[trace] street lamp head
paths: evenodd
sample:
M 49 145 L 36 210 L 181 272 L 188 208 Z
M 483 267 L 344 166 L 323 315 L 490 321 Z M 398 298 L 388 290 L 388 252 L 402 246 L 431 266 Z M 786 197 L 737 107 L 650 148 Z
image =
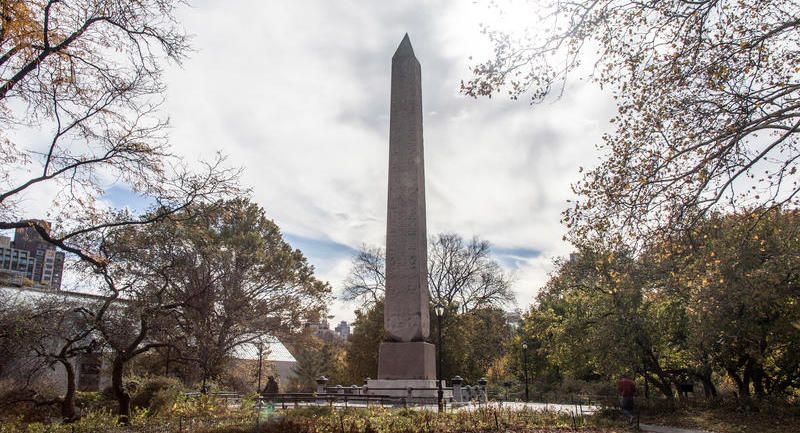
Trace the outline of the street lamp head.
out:
M 525 341 L 522 345 L 522 347 L 525 351 L 526 350 L 528 349 L 528 345 Z
M 437 302 L 434 307 L 435 315 L 436 313 L 437 317 L 442 317 L 444 313 L 444 307 L 441 303 Z

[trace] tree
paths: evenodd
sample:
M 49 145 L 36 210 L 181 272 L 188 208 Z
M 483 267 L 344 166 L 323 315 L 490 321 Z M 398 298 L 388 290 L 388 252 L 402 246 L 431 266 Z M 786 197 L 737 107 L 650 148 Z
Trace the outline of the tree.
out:
M 262 208 L 244 198 L 210 204 L 197 204 L 147 227 L 131 226 L 120 236 L 109 240 L 104 248 L 112 259 L 109 275 L 126 299 L 126 307 L 119 316 L 107 312 L 100 328 L 115 351 L 114 388 L 120 402 L 120 415 L 128 415 L 130 398 L 122 385 L 122 369 L 133 357 L 159 347 L 169 346 L 175 348 L 182 359 L 199 365 L 204 379 L 213 379 L 221 373 L 232 350 L 242 344 L 253 342 L 264 334 L 282 336 L 291 333 L 310 317 L 316 317 L 323 310 L 330 291 L 329 285 L 316 279 L 313 268 L 299 250 L 293 249 L 284 241 L 277 225 L 266 217 Z
M 311 392 L 316 390 L 316 381 L 319 377 L 329 375 L 329 366 L 320 350 L 315 350 L 308 348 L 304 348 L 299 351 L 296 359 L 297 363 L 292 369 L 297 382 L 296 387 L 303 392 Z
M 352 261 L 352 268 L 344 283 L 343 294 L 344 299 L 352 301 L 355 300 L 361 300 L 364 305 L 374 305 L 378 303 L 383 299 L 385 291 L 385 252 L 382 248 L 363 245 Z
M 385 340 L 383 299 L 355 311 L 356 317 L 353 325 L 353 329 L 347 344 L 346 359 L 346 379 L 352 383 L 360 383 L 366 378 L 377 378 L 379 345 Z
M 451 305 L 450 320 L 444 320 L 442 331 L 442 378 L 449 378 L 458 375 L 471 383 L 476 383 L 481 377 L 485 377 L 491 366 L 505 354 L 504 346 L 507 339 L 511 337 L 511 332 L 506 320 L 505 311 L 495 307 L 486 307 L 478 308 L 466 313 L 457 314 L 457 307 Z M 345 382 L 359 384 L 366 378 L 377 378 L 379 348 L 385 337 L 383 317 L 383 299 L 376 303 L 356 311 L 356 319 L 353 325 L 353 332 L 347 342 Z M 435 312 L 430 312 L 433 317 L 431 335 L 436 335 L 440 324 L 435 318 Z M 431 342 L 437 342 L 432 337 Z
M 0 350 L 3 354 L 0 369 L 0 377 L 8 375 L 18 380 L 12 395 L 3 406 L 22 403 L 31 403 L 38 406 L 58 404 L 62 418 L 66 421 L 74 421 L 78 415 L 75 405 L 77 386 L 74 359 L 82 354 L 97 353 L 102 346 L 92 324 L 86 320 L 83 311 L 91 308 L 100 301 L 96 299 L 85 299 L 80 301 L 55 294 L 9 296 L 4 293 L 0 302 L 0 319 L 4 330 L 0 337 Z M 36 378 L 46 369 L 55 369 L 57 365 L 65 372 L 65 393 L 57 398 L 43 398 L 41 394 L 49 391 L 35 388 Z
M 476 384 L 480 378 L 487 376 L 489 370 L 506 352 L 506 343 L 512 336 L 511 330 L 506 319 L 506 313 L 502 309 L 494 307 L 478 307 L 469 312 L 452 317 L 452 320 L 444 320 L 442 334 L 442 366 L 441 377 L 447 379 L 459 375 L 468 383 Z M 437 328 L 440 324 L 434 320 L 434 324 Z
M 276 337 L 289 335 L 311 318 L 319 315 L 325 310 L 331 287 L 314 276 L 314 270 L 300 250 L 293 249 L 283 238 L 278 226 L 267 218 L 262 208 L 246 199 L 234 199 L 219 205 L 204 206 L 196 211 L 202 216 L 183 223 L 164 225 L 157 227 L 167 232 L 163 238 L 181 239 L 179 247 L 170 254 L 177 254 L 177 261 L 169 285 L 170 296 L 181 303 L 175 314 L 177 325 L 188 338 L 196 343 L 192 350 L 207 375 L 212 378 L 219 374 L 225 359 L 235 347 L 252 341 L 262 334 L 268 334 Z
M 164 86 L 160 74 L 165 61 L 180 62 L 188 51 L 187 37 L 175 20 L 176 0 L 82 0 L 60 1 L 1 0 L 0 9 L 0 142 L 0 229 L 34 227 L 45 240 L 91 264 L 100 272 L 108 261 L 99 250 L 102 237 L 125 225 L 153 223 L 196 202 L 213 201 L 235 190 L 237 172 L 222 168 L 222 156 L 205 164 L 203 170 L 193 171 L 169 150 L 166 133 L 167 122 L 159 112 Z M 106 191 L 107 180 L 112 178 L 116 185 L 145 197 L 156 211 L 143 218 L 110 209 L 98 201 Z M 39 201 L 48 200 L 50 212 L 46 217 L 54 221 L 57 231 L 51 233 L 41 221 L 23 218 L 22 201 L 34 193 Z M 37 187 L 59 192 L 52 200 Z
M 635 373 L 670 398 L 679 384 L 700 382 L 707 397 L 716 397 L 719 378 L 726 376 L 736 386 L 739 398 L 760 397 L 789 398 L 800 384 L 800 355 L 790 348 L 799 346 L 800 308 L 797 303 L 800 268 L 796 252 L 798 247 L 798 213 L 794 211 L 752 209 L 734 214 L 711 214 L 681 239 L 652 238 L 637 256 L 629 251 L 581 248 L 567 260 L 559 261 L 553 274 L 537 298 L 537 303 L 525 317 L 521 334 L 529 343 L 530 369 L 545 373 L 554 367 L 560 377 L 589 380 L 607 380 L 622 372 Z
M 665 324 L 648 327 L 654 306 L 651 295 L 655 289 L 650 278 L 648 262 L 637 262 L 627 251 L 592 250 L 583 248 L 568 259 L 558 262 L 551 278 L 537 297 L 536 314 L 526 315 L 525 329 L 540 329 L 548 338 L 542 342 L 541 337 L 533 339 L 532 350 L 540 352 L 543 345 L 550 354 L 549 362 L 557 366 L 563 376 L 586 380 L 609 379 L 620 373 L 637 373 L 648 378 L 667 397 L 673 397 L 672 386 L 675 378 L 668 372 L 671 368 L 664 364 L 670 362 L 669 344 L 658 345 L 665 340 L 656 332 L 666 328 Z
M 747 397 L 751 395 L 785 397 L 800 386 L 800 354 L 790 348 L 800 345 L 797 331 L 800 315 L 798 280 L 800 276 L 800 262 L 797 257 L 799 215 L 794 211 L 752 209 L 736 214 L 711 216 L 700 225 L 696 236 L 705 239 L 690 252 L 680 255 L 681 270 L 677 275 L 688 301 L 686 311 L 689 341 L 694 352 L 714 365 L 737 385 L 739 397 Z
M 444 305 L 458 305 L 461 312 L 469 312 L 479 307 L 494 306 L 500 307 L 515 302 L 509 278 L 505 275 L 497 262 L 490 258 L 490 243 L 475 237 L 467 242 L 458 234 L 444 233 L 431 238 L 428 255 L 428 286 L 433 303 L 440 302 Z M 385 290 L 385 258 L 383 249 L 364 246 L 353 260 L 353 267 L 345 283 L 343 296 L 347 300 L 359 299 L 366 305 L 372 304 L 383 298 Z
M 112 351 L 111 380 L 111 390 L 117 401 L 117 413 L 122 424 L 127 424 L 130 418 L 132 397 L 124 382 L 125 369 L 132 360 L 159 347 L 169 347 L 175 336 L 170 333 L 175 331 L 169 320 L 169 312 L 173 307 L 167 304 L 163 286 L 159 287 L 151 283 L 146 283 L 134 290 L 128 289 L 123 292 L 124 300 L 103 305 L 107 308 L 86 312 L 86 316 L 93 322 L 103 337 L 103 340 Z
M 534 104 L 565 90 L 567 79 L 584 61 L 596 61 L 592 77 L 612 93 L 617 103 L 616 131 L 602 138 L 605 159 L 573 187 L 580 198 L 563 215 L 576 240 L 604 238 L 635 244 L 657 233 L 688 231 L 711 211 L 754 206 L 766 209 L 784 205 L 797 206 L 800 189 L 797 168 L 800 119 L 800 59 L 796 42 L 800 27 L 797 4 L 792 0 L 696 1 L 551 1 L 548 6 L 536 5 L 540 19 L 530 37 L 518 39 L 501 32 L 489 32 L 495 46 L 494 58 L 476 66 L 472 80 L 462 84 L 462 92 L 472 96 L 491 95 L 505 89 L 515 98 L 529 91 Z

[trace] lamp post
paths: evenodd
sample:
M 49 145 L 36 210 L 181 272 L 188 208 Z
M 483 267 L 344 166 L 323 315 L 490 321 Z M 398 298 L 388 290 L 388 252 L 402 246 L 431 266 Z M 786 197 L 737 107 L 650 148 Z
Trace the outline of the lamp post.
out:
M 523 342 L 522 346 L 523 350 L 523 363 L 525 387 L 525 402 L 529 402 L 529 389 L 528 370 L 527 351 L 528 347 L 527 342 Z
M 202 375 L 201 394 L 205 395 L 208 391 L 207 385 L 206 381 L 207 381 L 207 364 L 208 352 L 204 348 L 201 352 L 201 356 L 203 356 L 202 363 Z
M 443 403 L 444 405 L 442 383 L 441 379 L 442 375 L 441 371 L 442 347 L 442 340 L 441 336 L 442 332 L 442 325 L 444 313 L 444 306 L 437 302 L 434 308 L 437 318 L 438 327 L 437 350 L 437 370 L 436 374 L 437 380 L 437 395 L 438 411 L 443 413 Z
M 168 377 L 169 377 L 170 358 L 171 356 L 171 346 L 167 346 L 167 353 L 165 367 L 165 376 Z
M 261 393 L 262 389 L 261 387 L 262 373 L 263 351 L 263 342 L 259 341 L 258 346 L 258 359 L 257 382 L 257 393 Z

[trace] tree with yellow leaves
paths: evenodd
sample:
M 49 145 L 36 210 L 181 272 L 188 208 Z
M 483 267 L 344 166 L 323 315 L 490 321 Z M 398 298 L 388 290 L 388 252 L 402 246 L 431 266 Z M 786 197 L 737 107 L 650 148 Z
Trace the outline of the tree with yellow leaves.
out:
M 582 62 L 594 64 L 590 77 L 615 97 L 618 113 L 612 120 L 615 131 L 597 140 L 604 159 L 572 187 L 580 197 L 563 215 L 575 240 L 598 238 L 637 245 L 657 232 L 678 232 L 695 226 L 709 211 L 758 206 L 763 208 L 800 205 L 800 148 L 800 10 L 794 0 L 697 0 L 691 1 L 551 0 L 531 3 L 531 30 L 519 39 L 501 31 L 489 32 L 495 47 L 494 57 L 474 67 L 473 78 L 461 86 L 464 93 L 473 96 L 491 95 L 506 90 L 515 98 L 528 94 L 534 103 L 567 91 L 567 77 L 574 76 Z

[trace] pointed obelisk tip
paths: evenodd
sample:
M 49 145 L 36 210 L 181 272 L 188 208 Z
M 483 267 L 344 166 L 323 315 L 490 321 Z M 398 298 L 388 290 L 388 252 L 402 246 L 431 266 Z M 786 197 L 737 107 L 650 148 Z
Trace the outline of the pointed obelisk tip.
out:
M 414 57 L 414 52 L 408 34 L 406 33 L 403 38 L 396 51 L 393 57 Z

